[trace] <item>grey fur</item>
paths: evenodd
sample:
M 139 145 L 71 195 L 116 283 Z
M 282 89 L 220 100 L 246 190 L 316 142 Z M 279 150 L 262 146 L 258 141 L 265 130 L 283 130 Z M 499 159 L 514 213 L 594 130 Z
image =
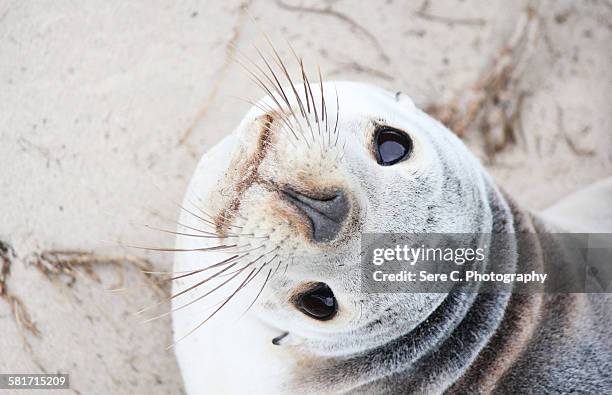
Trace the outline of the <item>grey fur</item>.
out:
M 546 269 L 563 263 L 565 258 L 552 231 L 612 231 L 612 184 L 611 180 L 540 215 L 527 212 L 500 190 L 465 146 L 450 131 L 417 108 L 408 99 L 368 86 L 347 82 L 321 85 L 321 95 L 338 96 L 346 111 L 335 126 L 341 141 L 336 145 L 330 134 L 306 133 L 292 136 L 281 116 L 276 119 L 265 110 L 273 104 L 270 98 L 249 112 L 237 130 L 203 158 L 192 179 L 185 203 L 194 195 L 206 202 L 206 210 L 214 214 L 216 230 L 247 235 L 232 239 L 237 244 L 256 248 L 260 256 L 253 263 L 243 262 L 246 269 L 260 273 L 260 295 L 241 302 L 256 303 L 243 320 L 214 316 L 230 324 L 205 329 L 199 304 L 188 305 L 214 287 L 214 280 L 173 300 L 175 337 L 182 340 L 186 332 L 202 328 L 179 343 L 176 350 L 189 392 L 314 393 L 604 393 L 612 388 L 611 297 L 603 294 L 569 294 L 471 293 L 465 288 L 450 294 L 364 294 L 360 293 L 359 238 L 360 233 L 507 233 L 507 241 L 496 253 L 508 270 Z M 313 196 L 324 196 L 324 191 L 343 190 L 351 210 L 343 214 L 345 203 L 334 208 L 344 220 L 342 228 L 328 227 L 321 243 L 311 243 L 313 226 L 279 195 L 279 186 L 295 186 Z M 414 156 L 396 166 L 383 168 L 370 156 L 374 123 L 385 122 L 410 133 L 415 145 Z M 335 293 L 340 307 L 334 319 L 323 322 L 304 316 L 290 301 L 293 292 L 308 281 L 325 281 Z M 178 236 L 177 247 L 183 252 L 175 258 L 175 270 L 186 272 L 201 269 L 203 240 Z M 181 293 L 198 279 L 187 277 L 174 282 L 175 292 Z M 244 304 L 231 302 L 220 314 L 244 314 Z M 202 222 L 185 212 L 179 222 L 197 228 Z M 221 251 L 207 251 L 208 264 L 228 258 Z M 225 298 L 241 288 L 239 282 L 229 289 L 221 288 Z M 235 381 L 234 371 L 249 375 L 250 381 Z M 319 96 L 310 94 L 311 103 L 325 103 Z M 326 119 L 338 119 L 332 106 Z M 319 124 L 306 117 L 301 123 Z M 323 203 L 318 212 L 331 209 Z M 218 245 L 220 241 L 210 240 L 208 246 Z

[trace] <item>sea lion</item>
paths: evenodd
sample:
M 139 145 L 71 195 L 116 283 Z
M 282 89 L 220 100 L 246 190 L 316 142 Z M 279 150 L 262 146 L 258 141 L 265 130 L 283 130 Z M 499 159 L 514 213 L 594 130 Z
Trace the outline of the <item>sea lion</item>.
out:
M 548 268 L 555 244 L 546 234 L 566 229 L 543 219 L 552 216 L 561 225 L 581 220 L 582 204 L 571 206 L 572 219 L 564 223 L 554 210 L 543 216 L 522 209 L 498 187 L 478 161 L 451 131 L 414 105 L 409 97 L 360 83 L 344 82 L 281 84 L 274 77 L 264 82 L 268 95 L 252 107 L 235 131 L 203 156 L 193 176 L 184 201 L 176 243 L 173 320 L 177 356 L 188 394 L 247 393 L 571 393 L 603 393 L 612 387 L 611 299 L 608 294 L 564 293 L 364 293 L 360 287 L 360 236 L 365 232 L 388 233 L 514 233 L 504 258 L 513 268 Z M 599 202 L 597 232 L 612 232 L 611 181 L 597 188 Z M 589 230 L 589 223 L 582 221 L 581 230 Z

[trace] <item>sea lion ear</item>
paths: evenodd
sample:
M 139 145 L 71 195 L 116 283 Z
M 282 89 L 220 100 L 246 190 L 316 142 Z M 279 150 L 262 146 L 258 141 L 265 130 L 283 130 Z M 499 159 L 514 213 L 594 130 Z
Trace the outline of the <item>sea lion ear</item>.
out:
M 399 103 L 406 107 L 408 109 L 415 109 L 416 107 L 414 103 L 410 97 L 398 90 L 395 94 L 395 100 Z

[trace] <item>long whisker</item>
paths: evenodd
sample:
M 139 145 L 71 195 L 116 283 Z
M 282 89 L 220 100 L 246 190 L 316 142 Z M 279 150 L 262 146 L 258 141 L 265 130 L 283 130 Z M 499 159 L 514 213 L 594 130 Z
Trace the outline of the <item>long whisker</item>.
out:
M 296 121 L 298 120 L 280 83 L 276 77 L 276 75 L 261 52 L 257 47 L 254 47 L 260 56 L 268 66 L 272 75 L 277 82 L 276 85 L 272 80 L 268 74 L 255 62 L 245 55 L 241 53 L 242 58 L 243 57 L 259 71 L 264 78 L 272 85 L 274 89 L 283 99 L 287 106 L 287 108 L 292 114 Z M 238 57 L 234 56 L 234 61 L 245 70 L 254 83 L 260 87 L 275 102 L 281 114 L 286 110 L 283 106 L 276 98 L 265 83 L 260 77 L 241 61 Z M 295 134 L 292 127 L 289 129 Z M 298 125 L 302 130 L 302 128 L 298 121 Z M 296 135 L 295 137 L 299 140 Z
M 334 145 L 336 148 L 338 141 L 339 134 L 338 131 L 339 111 L 340 113 L 339 104 L 339 98 L 336 85 L 334 87 L 336 95 L 336 116 L 334 128 L 334 133 L 336 136 Z
M 245 253 L 255 251 L 259 249 L 264 247 L 266 245 L 262 244 L 258 246 L 250 249 L 239 251 L 232 251 L 235 253 Z M 240 246 L 242 247 L 250 245 L 250 243 L 249 243 L 246 245 Z M 230 252 L 228 251 L 221 251 L 224 252 Z
M 243 313 L 244 316 L 252 307 L 256 302 L 263 291 L 271 275 L 272 271 L 272 269 L 270 269 L 264 281 L 262 286 L 254 299 L 251 303 Z M 263 265 L 259 270 L 263 269 Z M 257 276 L 256 274 L 255 277 Z
M 174 219 L 167 217 L 156 211 L 153 213 L 160 218 L 165 221 L 181 227 L 195 231 L 200 233 L 209 235 L 218 236 L 218 233 L 211 231 L 209 231 L 194 227 L 180 222 Z M 244 234 L 234 233 L 228 233 L 228 235 L 237 236 L 245 236 Z M 143 224 L 141 225 L 146 227 L 149 225 Z
M 228 283 L 247 268 L 249 266 L 246 266 L 231 272 L 217 276 L 221 277 L 233 274 L 233 276 L 203 295 L 196 299 L 186 304 L 146 320 L 142 323 L 152 322 L 151 321 L 159 319 L 169 315 L 190 305 L 198 301 L 211 294 Z M 213 307 L 217 306 L 222 302 L 219 302 L 212 306 Z M 262 267 L 266 265 L 264 264 Z
M 205 251 L 209 251 L 222 250 L 237 247 L 239 246 L 237 244 L 227 245 L 220 245 L 208 247 L 196 248 L 191 249 L 179 248 L 159 248 L 142 246 L 130 245 L 120 244 L 125 247 L 137 249 L 150 251 L 167 252 L 190 252 Z M 246 244 L 239 247 L 249 246 L 251 244 Z
M 284 90 L 282 87 L 282 85 L 276 75 L 276 74 L 268 61 L 259 49 L 255 47 L 256 50 L 273 77 L 276 82 L 277 83 L 272 85 L 279 87 L 275 90 L 280 91 L 283 97 L 288 109 L 291 113 L 296 122 L 300 128 L 300 132 L 307 145 L 308 143 L 304 134 L 302 126 L 298 119 Z M 268 77 L 268 79 L 272 84 L 272 82 Z
M 238 255 L 238 254 L 224 260 L 206 267 L 187 272 L 171 278 L 162 280 L 160 281 L 172 281 L 187 277 L 196 274 L 218 267 L 225 265 L 231 262 L 232 260 L 236 259 L 238 261 L 249 254 L 247 253 L 242 255 Z
M 198 219 L 199 219 L 205 223 L 210 225 L 214 228 L 216 229 L 216 224 L 213 222 L 197 214 L 196 214 L 192 211 L 177 203 L 174 204 L 177 204 L 180 209 L 188 213 Z M 235 225 L 229 225 L 229 227 L 237 228 L 239 229 L 243 229 L 243 227 Z
M 316 123 L 317 123 L 318 131 L 319 135 L 321 135 L 320 122 L 319 116 L 318 113 L 317 108 L 310 83 L 310 82 L 304 68 L 303 63 L 301 63 L 302 71 L 302 75 L 308 89 L 308 92 L 310 95 L 313 105 L 312 105 Z
M 180 232 L 159 228 L 153 226 L 147 225 L 143 225 L 147 228 L 165 233 L 177 235 L 197 238 L 216 239 L 232 238 L 237 237 L 241 237 L 246 236 L 254 238 L 262 238 L 261 236 L 255 237 L 254 234 L 234 235 L 230 235 L 222 237 L 218 235 L 200 234 L 186 233 Z
M 141 324 L 146 324 L 154 321 L 159 320 L 165 317 L 170 317 L 171 315 L 175 310 L 171 310 L 161 314 L 148 318 L 142 321 L 141 320 Z M 210 310 L 217 307 L 218 306 L 224 301 L 220 299 L 220 301 L 216 303 L 209 306 L 206 306 L 203 310 L 205 311 Z
M 252 273 L 257 269 L 255 267 L 245 279 L 241 284 L 219 307 L 204 320 L 194 328 L 186 334 L 180 338 L 171 345 L 166 348 L 168 349 L 172 347 L 185 338 L 193 333 L 207 322 L 219 311 L 237 294 L 249 278 Z
M 230 263 L 230 261 L 236 258 L 240 259 L 249 254 L 243 254 L 242 256 L 236 255 L 225 260 L 201 269 L 185 271 L 176 271 L 172 272 L 166 271 L 140 271 L 144 274 L 153 275 L 177 275 L 173 277 L 162 279 L 157 279 L 156 282 L 163 283 L 186 277 L 196 274 Z M 139 286 L 109 289 L 110 292 L 122 292 L 131 290 L 135 288 L 143 288 L 150 287 L 150 285 L 144 284 Z M 138 311 L 133 314 L 138 315 L 145 311 L 169 301 L 171 299 L 167 299 Z M 228 276 L 241 271 L 245 268 L 241 268 L 228 273 L 220 274 L 216 277 L 220 278 Z
M 172 277 L 155 280 L 159 283 L 163 283 L 176 280 L 182 278 L 186 277 L 206 271 L 223 265 L 236 258 L 240 259 L 249 254 L 245 254 L 240 258 L 238 254 L 224 260 L 203 268 L 199 269 L 190 270 L 184 271 L 140 271 L 144 274 L 151 275 L 163 275 L 170 276 Z M 127 288 L 112 289 L 111 291 L 120 291 L 127 290 Z M 147 286 L 145 283 L 143 286 Z
M 275 255 L 275 256 L 265 263 L 264 263 L 260 269 L 264 267 L 273 261 L 279 255 Z M 263 256 L 267 255 L 281 248 L 277 246 L 277 247 L 263 254 Z M 241 269 L 237 269 L 237 270 L 227 273 L 224 274 L 218 277 L 222 277 L 230 275 Z
M 248 254 L 245 254 L 234 262 L 219 271 L 189 287 L 159 302 L 136 312 L 135 315 L 139 315 L 154 308 L 170 301 L 175 298 L 188 292 L 198 287 L 215 278 L 224 272 L 228 270 L 233 267 L 240 262 L 241 258 Z M 219 263 L 212 266 L 217 266 L 226 264 L 230 263 L 233 258 L 234 260 L 236 256 L 228 260 Z M 176 279 L 185 277 L 191 274 L 187 274 L 176 277 Z M 203 268 L 200 272 L 204 270 Z
M 300 68 L 302 78 L 302 82 L 304 89 L 304 94 L 309 107 L 309 98 L 307 88 L 307 80 L 305 71 L 303 61 L 297 54 L 292 45 L 287 41 L 287 44 L 296 60 Z M 305 116 L 306 120 L 311 132 L 311 136 L 314 143 L 314 135 L 313 131 L 312 126 L 307 116 Z M 296 97 L 301 101 L 299 97 L 296 92 Z M 308 113 L 310 113 L 310 108 L 308 108 Z M 313 106 L 314 108 L 314 101 Z
M 310 113 L 310 101 L 307 88 L 307 80 L 305 77 L 305 70 L 302 57 L 301 59 L 300 57 L 298 64 L 299 63 L 300 68 L 301 72 L 303 86 L 304 90 L 304 93 L 306 100 L 307 105 L 308 113 Z M 313 106 L 314 108 L 314 104 L 313 102 Z
M 202 199 L 198 194 L 193 194 L 194 197 L 204 206 L 206 206 L 205 202 Z M 234 216 L 246 221 L 247 219 L 238 212 L 234 213 Z M 227 217 L 223 215 L 222 214 L 222 218 L 227 219 Z M 197 208 L 198 206 L 194 204 Z
M 289 118 L 284 116 L 276 110 L 271 107 L 265 103 L 261 102 L 262 103 L 253 102 L 252 100 L 236 97 L 238 99 L 246 102 L 255 107 L 259 108 L 262 112 L 266 113 L 270 113 L 277 119 L 281 120 L 288 128 L 292 130 L 293 126 L 289 122 Z M 308 145 L 308 141 L 304 139 L 303 141 Z M 301 124 L 300 127 L 301 129 Z
M 208 217 L 209 220 L 214 221 L 214 217 L 197 204 L 190 199 L 192 198 L 188 198 L 189 203 L 200 212 L 207 217 Z M 222 214 L 219 214 L 219 217 L 223 219 L 228 219 L 230 218 Z
M 307 84 L 307 80 L 303 63 L 303 60 L 300 58 L 298 61 L 300 67 L 302 79 L 303 89 L 304 87 L 304 93 L 308 108 L 308 113 L 310 114 L 311 113 L 310 108 L 310 100 L 308 95 Z M 308 117 L 306 117 L 307 123 L 309 127 L 311 132 L 311 136 L 314 142 L 315 137 L 314 134 L 313 129 Z M 313 109 L 314 107 L 314 101 L 313 103 Z M 318 119 L 317 122 L 318 124 Z
M 280 68 L 283 72 L 293 91 L 301 111 L 303 117 L 306 121 L 308 126 L 312 133 L 312 126 L 308 117 L 305 112 L 303 102 L 296 88 L 292 78 L 285 65 L 282 59 L 268 37 L 264 32 L 264 36 L 268 44 L 273 52 L 275 56 L 275 62 Z
M 238 59 L 236 61 L 252 78 L 253 82 L 261 88 L 275 103 L 281 112 L 284 111 L 283 105 L 278 101 L 276 97 L 268 87 L 261 79 L 258 75 L 253 72 Z M 266 73 L 262 72 L 265 78 L 268 78 Z
M 325 132 L 327 135 L 328 141 L 327 146 L 328 150 L 331 144 L 330 139 L 329 127 L 329 123 L 327 119 L 327 109 L 325 99 L 323 85 L 323 81 L 320 66 L 317 65 L 317 70 L 318 74 L 320 91 L 321 99 L 321 121 L 325 123 L 324 128 L 325 126 Z
M 216 224 L 213 222 L 196 214 L 192 211 L 188 209 L 181 204 L 176 201 L 168 196 L 166 196 L 167 199 L 175 205 L 181 210 L 186 212 L 210 226 L 214 229 L 216 229 Z M 165 194 L 165 192 L 158 186 L 155 187 L 163 194 Z M 243 228 L 235 225 L 228 225 L 231 227 L 241 229 Z
M 275 56 L 275 63 L 280 67 L 289 83 L 296 98 L 301 113 L 304 118 L 306 118 L 306 112 L 304 108 L 304 105 L 299 94 L 298 93 L 294 83 L 285 65 L 273 44 L 268 36 L 265 32 L 261 31 L 266 41 L 270 48 L 273 52 Z
M 260 49 L 254 46 L 255 49 L 262 60 L 266 66 L 275 82 L 275 83 L 271 80 L 265 72 L 258 66 L 256 66 L 261 73 L 266 76 L 268 80 L 275 88 L 281 95 L 288 109 L 293 112 L 291 106 L 290 102 L 276 74 L 264 55 L 263 54 Z
M 265 103 L 263 102 L 259 103 L 255 103 L 251 101 L 246 101 L 260 109 L 265 113 L 269 113 L 273 116 L 274 120 L 281 120 L 297 141 L 301 140 L 297 135 L 294 128 L 291 124 L 288 118 L 284 116 L 282 108 L 281 111 L 274 109 Z M 278 106 L 282 106 L 274 97 L 273 100 Z M 265 126 L 267 129 L 272 131 L 269 126 Z M 289 140 L 294 146 L 295 146 L 293 140 Z M 258 82 L 254 82 L 259 86 L 262 87 Z M 268 96 L 273 97 L 269 93 Z M 267 88 L 261 88 L 265 90 Z M 267 108 L 264 107 L 266 104 Z M 300 124 L 300 129 L 302 129 Z M 299 132 L 302 134 L 304 132 Z
M 282 260 L 279 260 L 278 264 L 277 265 L 277 266 L 272 274 L 272 276 L 276 275 L 277 272 L 280 267 L 280 266 L 282 262 Z
M 231 277 L 217 286 L 212 289 L 199 297 L 186 304 L 180 306 L 176 308 L 161 314 L 153 317 L 142 322 L 145 323 L 150 322 L 164 317 L 183 309 L 202 299 L 207 296 L 208 296 L 214 292 L 227 284 L 235 278 L 244 271 L 247 267 L 243 268 Z
M 222 287 L 228 283 L 241 273 L 246 269 L 254 264 L 262 258 L 267 255 L 277 250 L 279 247 L 275 248 L 261 255 L 247 264 L 243 267 L 235 271 L 236 272 L 227 273 L 227 275 L 234 273 L 230 278 L 206 293 L 191 301 L 161 315 L 153 318 L 155 319 L 160 318 L 172 313 L 183 309 L 203 299 Z M 203 284 L 203 282 L 201 282 L 178 294 L 172 296 L 169 300 L 178 296 L 194 288 Z M 215 277 L 223 277 L 223 272 L 229 269 L 235 265 L 232 265 L 217 273 L 216 272 Z M 263 264 L 262 268 L 274 259 L 273 257 L 271 260 Z M 205 282 L 212 278 L 212 276 L 204 281 Z M 236 263 L 240 262 L 238 260 Z M 242 257 L 238 258 L 241 259 Z

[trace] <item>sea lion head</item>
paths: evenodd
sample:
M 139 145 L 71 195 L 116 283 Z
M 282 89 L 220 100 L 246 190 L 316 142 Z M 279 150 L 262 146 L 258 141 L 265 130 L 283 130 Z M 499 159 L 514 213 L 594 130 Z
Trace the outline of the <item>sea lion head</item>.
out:
M 492 231 L 492 215 L 487 196 L 490 182 L 478 162 L 455 135 L 440 123 L 416 107 L 408 96 L 361 83 L 343 82 L 327 82 L 318 84 L 289 85 L 274 90 L 253 106 L 233 133 L 204 156 L 193 177 L 184 205 L 192 207 L 182 213 L 180 222 L 193 229 L 204 229 L 216 236 L 208 238 L 178 236 L 177 248 L 193 250 L 178 253 L 175 269 L 182 272 L 212 268 L 176 281 L 175 290 L 181 292 L 202 280 L 208 280 L 175 299 L 175 308 L 191 302 L 185 312 L 175 313 L 176 337 L 183 335 L 200 322 L 224 321 L 235 323 L 226 313 L 233 311 L 240 315 L 248 308 L 247 318 L 269 329 L 270 337 L 262 340 L 290 365 L 305 367 L 315 360 L 344 357 L 376 348 L 408 332 L 429 317 L 445 298 L 446 294 L 366 294 L 361 291 L 360 244 L 362 233 L 484 233 Z M 209 307 L 196 309 L 210 299 Z M 178 232 L 189 233 L 184 226 Z

